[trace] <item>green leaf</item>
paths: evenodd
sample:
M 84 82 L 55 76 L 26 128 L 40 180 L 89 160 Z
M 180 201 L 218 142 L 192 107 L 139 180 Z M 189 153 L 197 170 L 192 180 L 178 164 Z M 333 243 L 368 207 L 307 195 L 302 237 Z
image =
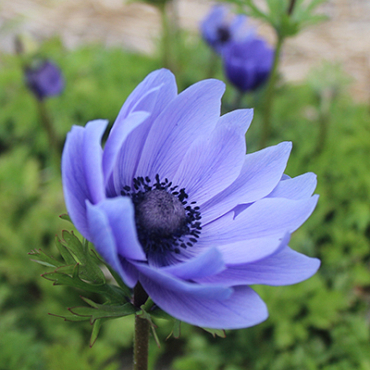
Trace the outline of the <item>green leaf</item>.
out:
M 29 255 L 33 256 L 37 256 L 37 258 L 31 258 L 31 260 L 45 266 L 50 267 L 56 268 L 64 265 L 63 263 L 55 259 L 54 257 L 50 256 L 44 252 L 40 249 L 38 250 L 34 250 L 28 253 Z
M 95 321 L 99 319 L 108 319 L 121 317 L 130 315 L 136 313 L 135 307 L 131 303 L 127 303 L 123 305 L 108 305 L 98 304 L 86 298 L 82 298 L 92 307 L 83 306 L 79 307 L 68 308 L 70 312 L 75 315 L 85 317 L 89 317 L 92 325 Z
M 213 337 L 217 337 L 226 338 L 226 334 L 224 330 L 222 329 L 211 329 L 202 327 L 202 329 L 211 334 L 212 334 Z
M 49 314 L 49 315 L 62 318 L 64 319 L 64 321 L 78 322 L 83 321 L 87 321 L 91 318 L 88 317 L 75 315 L 75 314 L 58 315 L 50 313 Z
M 67 221 L 73 224 L 71 219 L 70 218 L 68 214 L 61 214 L 59 217 L 63 220 Z
M 63 239 L 62 243 L 67 250 L 71 252 L 76 262 L 82 266 L 81 273 L 82 276 L 89 281 L 97 284 L 105 282 L 105 278 L 103 273 L 100 268 L 96 262 L 92 257 L 89 250 L 88 243 L 85 239 L 83 243 L 71 232 L 63 231 L 62 233 Z
M 101 327 L 102 321 L 100 318 L 93 323 L 93 327 L 90 339 L 90 349 L 93 346 L 96 341 Z

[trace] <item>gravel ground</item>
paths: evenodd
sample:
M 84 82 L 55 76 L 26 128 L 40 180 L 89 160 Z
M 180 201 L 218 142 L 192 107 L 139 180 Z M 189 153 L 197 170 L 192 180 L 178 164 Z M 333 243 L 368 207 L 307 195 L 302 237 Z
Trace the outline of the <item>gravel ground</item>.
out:
M 160 20 L 156 9 L 141 3 L 131 3 L 120 0 L 0 0 L 0 50 L 12 53 L 14 35 L 20 32 L 29 33 L 39 41 L 57 34 L 60 35 L 67 48 L 74 48 L 82 43 L 99 41 L 107 45 L 118 45 L 145 53 L 153 53 L 160 30 Z M 370 0 L 330 0 L 319 8 L 320 12 L 329 16 L 329 20 L 321 24 L 308 28 L 298 36 L 288 41 L 284 47 L 282 70 L 285 78 L 290 81 L 298 81 L 303 79 L 311 68 L 320 64 L 323 60 L 341 63 L 345 71 L 352 77 L 351 93 L 357 101 L 370 101 Z M 206 14 L 212 2 L 208 0 L 175 0 L 180 26 L 197 33 L 199 22 Z M 257 31 L 266 36 L 272 43 L 274 40 L 273 33 L 267 26 L 257 25 Z

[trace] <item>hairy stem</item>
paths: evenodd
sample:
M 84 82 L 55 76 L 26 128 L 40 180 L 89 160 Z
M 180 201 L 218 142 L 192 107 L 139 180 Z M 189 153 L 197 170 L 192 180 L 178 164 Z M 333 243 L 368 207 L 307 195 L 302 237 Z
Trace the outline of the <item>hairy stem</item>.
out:
M 147 370 L 148 366 L 149 335 L 149 331 L 150 327 L 149 321 L 140 317 L 136 314 L 135 319 L 134 349 L 133 370 Z M 148 297 L 147 293 L 145 291 L 139 282 L 134 289 L 134 302 L 135 307 L 139 308 L 144 304 Z

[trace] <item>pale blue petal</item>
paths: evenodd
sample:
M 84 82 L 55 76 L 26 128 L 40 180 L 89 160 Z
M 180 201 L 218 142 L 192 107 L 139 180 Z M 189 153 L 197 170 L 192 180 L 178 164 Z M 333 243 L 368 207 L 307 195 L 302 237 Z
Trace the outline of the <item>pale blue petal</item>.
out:
M 121 277 L 127 286 L 132 288 L 136 285 L 138 278 L 138 272 L 130 266 L 130 268 L 123 268 L 118 253 L 115 237 L 107 215 L 97 205 L 93 205 L 86 201 L 87 209 L 88 225 L 90 230 L 91 238 L 90 240 L 94 245 L 98 252 L 103 258 Z M 127 266 L 129 261 L 126 260 L 124 265 Z
M 198 282 L 219 284 L 242 285 L 262 284 L 274 286 L 295 284 L 304 281 L 316 273 L 320 265 L 320 260 L 308 257 L 295 251 L 288 247 L 285 247 L 278 253 L 259 261 L 253 263 L 228 266 L 228 268 L 216 276 L 202 279 Z
M 85 127 L 83 147 L 84 165 L 86 180 L 90 195 L 89 199 L 93 204 L 97 203 L 105 198 L 105 191 L 102 167 L 102 157 L 103 151 L 101 145 L 101 141 L 108 123 L 106 120 L 96 120 L 88 123 Z
M 103 167 L 105 182 L 107 184 L 110 177 L 115 166 L 117 166 L 117 158 L 119 154 L 123 144 L 130 132 L 140 125 L 149 117 L 150 113 L 146 112 L 134 112 L 124 119 L 122 121 L 120 125 L 114 126 L 115 130 L 111 132 L 108 138 L 104 149 L 103 158 Z
M 317 179 L 315 173 L 307 173 L 300 176 L 293 178 L 280 181 L 276 188 L 267 196 L 270 197 L 285 198 L 298 200 L 310 197 L 313 193 L 316 187 L 317 183 Z
M 145 289 L 156 304 L 162 309 L 174 317 L 180 320 L 197 326 L 218 329 L 236 329 L 248 327 L 258 324 L 265 320 L 268 316 L 268 312 L 265 304 L 257 294 L 250 288 L 246 286 L 233 287 L 233 293 L 227 300 L 214 300 L 203 297 L 196 297 L 179 292 L 163 288 L 160 284 L 148 279 L 142 282 Z
M 177 170 L 176 174 L 172 179 L 173 183 L 185 189 L 186 193 L 189 195 L 189 199 L 197 202 L 197 205 L 201 205 L 224 189 L 235 181 L 239 175 L 244 161 L 245 154 L 245 141 L 244 136 L 240 136 L 238 132 L 231 127 L 224 125 L 218 125 L 213 132 L 208 134 L 208 137 L 201 137 L 196 140 L 187 152 Z
M 222 253 L 223 259 L 227 265 L 249 263 L 258 261 L 278 252 L 289 243 L 290 235 L 288 232 L 286 235 L 281 238 L 269 238 L 267 237 L 240 241 L 235 243 L 222 245 L 216 248 Z
M 150 291 L 146 288 L 154 285 L 158 285 L 164 290 L 174 291 L 181 294 L 196 297 L 202 297 L 210 299 L 226 299 L 231 295 L 232 291 L 228 286 L 220 284 L 221 285 L 198 284 L 180 279 L 162 269 L 154 268 L 142 263 L 135 263 L 135 265 L 140 272 L 139 280 L 148 294 L 151 296 Z
M 86 128 L 78 126 L 73 126 L 71 131 L 67 135 L 66 141 L 62 156 L 62 177 L 64 194 L 67 210 L 71 219 L 75 226 L 87 240 L 90 236 L 86 216 L 86 208 L 85 201 L 88 200 L 93 203 L 97 202 L 104 197 L 104 189 L 102 181 L 101 157 L 102 157 L 100 141 L 108 122 L 102 120 L 98 120 L 87 123 Z M 90 161 L 86 158 L 90 155 Z
M 281 198 L 265 198 L 254 203 L 243 211 L 234 219 L 228 214 L 204 226 L 202 232 L 199 242 L 203 245 L 217 245 L 228 244 L 244 240 L 253 239 L 264 237 L 279 238 L 286 233 L 291 233 L 304 223 L 314 210 L 319 196 L 315 195 L 309 199 L 297 200 L 293 200 Z
M 216 124 L 220 114 L 221 97 L 225 89 L 224 85 L 221 81 L 213 80 L 206 80 L 197 83 L 191 86 L 172 100 L 157 118 L 151 128 L 144 146 L 139 164 L 137 169 L 136 176 L 148 176 L 153 180 L 155 175 L 158 174 L 162 177 L 171 179 L 178 167 L 184 155 L 193 141 L 199 136 L 203 135 L 212 131 Z
M 202 206 L 202 220 L 204 224 L 210 222 L 232 209 L 237 205 L 243 203 L 250 203 L 263 198 L 269 194 L 276 186 L 279 182 L 285 169 L 290 153 L 292 145 L 290 142 L 284 142 L 279 144 L 245 156 L 245 161 L 239 176 L 230 186 Z
M 127 259 L 146 261 L 146 257 L 137 236 L 134 212 L 134 207 L 129 197 L 118 197 L 116 198 L 110 198 L 98 204 L 97 207 L 100 211 L 104 213 L 109 222 L 109 224 L 115 239 L 117 253 L 121 256 Z
M 167 267 L 162 268 L 162 270 L 179 278 L 187 280 L 191 280 L 214 275 L 220 272 L 225 269 L 225 264 L 223 260 L 222 255 L 216 248 L 211 248 L 206 252 L 199 255 L 187 261 L 174 265 Z

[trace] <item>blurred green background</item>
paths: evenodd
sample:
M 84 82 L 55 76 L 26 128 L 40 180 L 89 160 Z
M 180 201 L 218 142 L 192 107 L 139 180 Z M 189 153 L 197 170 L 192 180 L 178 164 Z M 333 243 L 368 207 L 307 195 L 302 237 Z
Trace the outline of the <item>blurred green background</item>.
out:
M 312 68 L 303 81 L 293 84 L 280 77 L 273 114 L 271 145 L 287 140 L 293 141 L 293 149 L 286 172 L 291 177 L 310 171 L 317 173 L 319 203 L 311 218 L 292 236 L 291 247 L 308 255 L 318 257 L 323 261 L 319 273 L 307 281 L 290 287 L 255 287 L 269 307 L 270 317 L 265 323 L 252 328 L 226 332 L 226 338 L 213 337 L 201 329 L 182 324 L 180 339 L 167 338 L 171 328 L 170 322 L 158 322 L 158 333 L 161 340 L 159 349 L 151 337 L 150 369 L 183 370 L 265 370 L 269 369 L 280 370 L 370 370 L 370 310 L 370 105 L 354 101 L 348 92 L 351 81 L 339 64 L 327 62 Z M 57 256 L 54 238 L 64 229 L 71 230 L 71 225 L 57 216 L 65 212 L 59 168 L 51 162 L 46 133 L 42 129 L 35 99 L 25 87 L 21 58 L 13 53 L 1 52 L 0 57 L 0 346 L 0 370 L 121 370 L 131 368 L 133 322 L 131 317 L 106 322 L 92 350 L 88 345 L 91 328 L 89 323 L 71 323 L 47 314 L 64 315 L 67 307 L 83 305 L 78 291 L 65 287 L 53 287 L 51 282 L 40 277 L 46 268 L 30 261 L 29 251 L 40 248 Z M 159 53 L 147 55 L 130 52 L 120 47 L 93 43 L 67 49 L 57 36 L 41 43 L 36 54 L 54 60 L 62 70 L 67 84 L 62 96 L 47 99 L 46 106 L 61 142 L 72 125 L 85 125 L 88 120 L 105 117 L 112 124 L 123 102 L 136 85 L 150 72 L 163 66 Z M 210 51 L 197 35 L 184 32 L 176 47 L 176 73 L 179 91 L 207 76 Z M 257 150 L 262 120 L 258 95 L 245 97 L 243 107 L 256 106 L 255 117 L 246 138 L 249 152 Z M 228 84 L 222 106 L 225 112 L 230 108 L 235 92 Z M 323 123 L 328 130 L 325 142 L 321 142 Z M 214 75 L 224 81 L 220 63 Z

